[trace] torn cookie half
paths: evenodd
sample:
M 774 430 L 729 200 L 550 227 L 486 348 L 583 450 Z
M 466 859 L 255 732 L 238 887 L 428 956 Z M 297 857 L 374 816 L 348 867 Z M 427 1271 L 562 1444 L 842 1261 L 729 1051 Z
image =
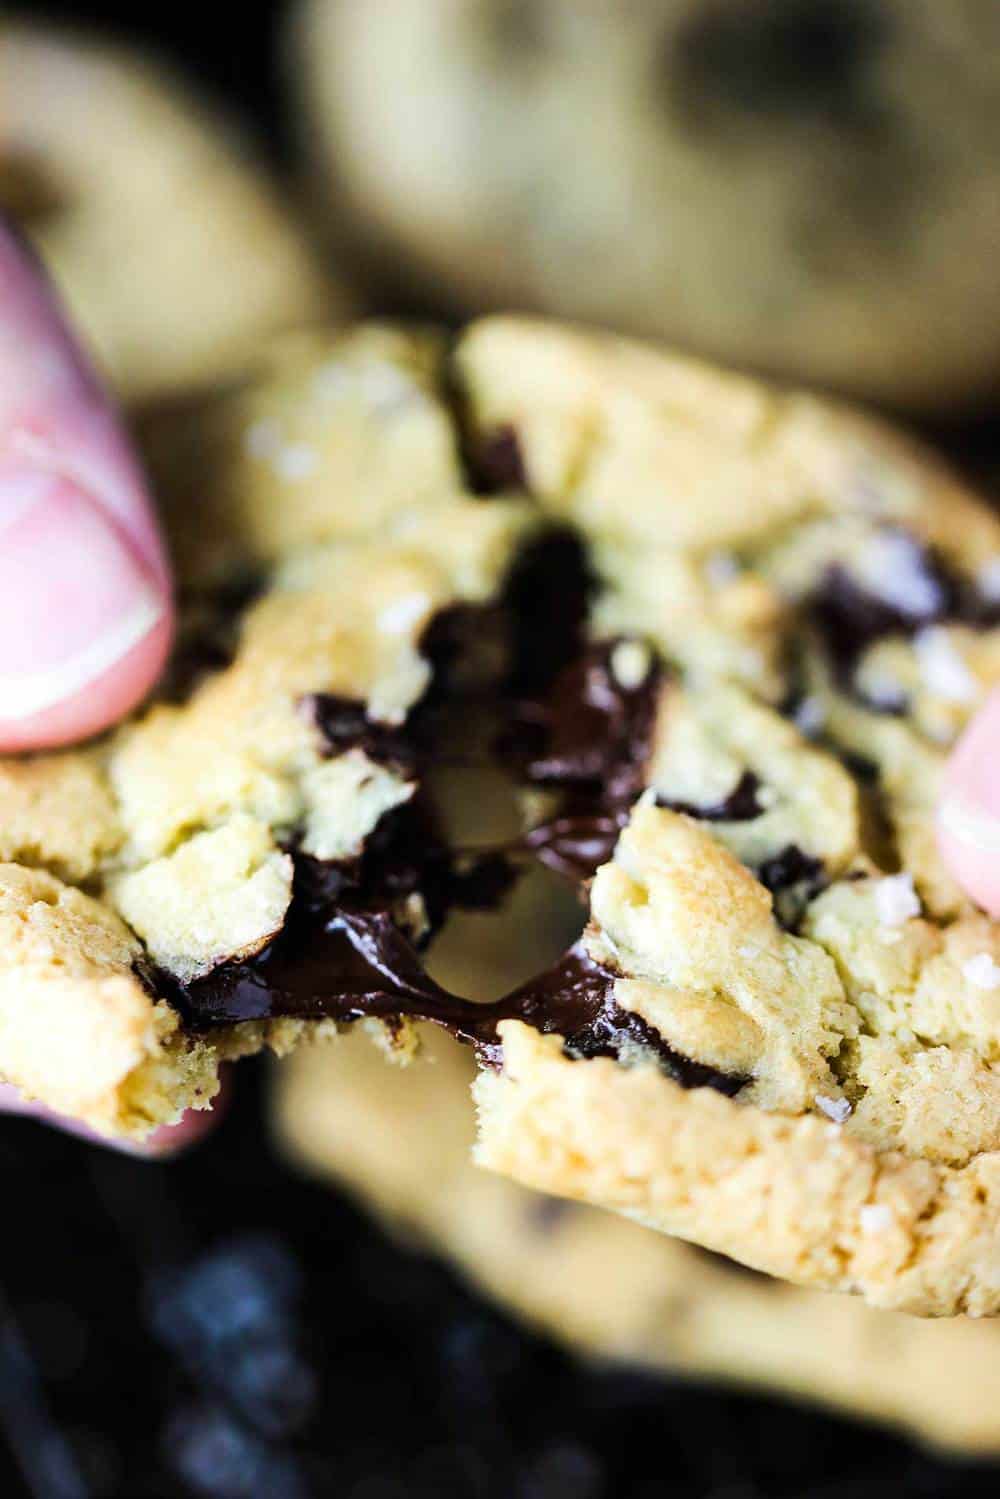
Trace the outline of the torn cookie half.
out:
M 179 562 L 182 622 L 177 650 L 154 702 L 110 734 L 81 749 L 0 762 L 0 1073 L 28 1095 L 106 1134 L 133 1139 L 212 1100 L 220 1061 L 269 1045 L 282 1052 L 309 1028 L 310 1007 L 260 1003 L 261 980 L 241 980 L 251 960 L 265 973 L 285 955 L 323 967 L 324 988 L 338 985 L 338 947 L 313 936 L 333 909 L 377 940 L 425 942 L 452 898 L 475 898 L 473 869 L 453 865 L 424 788 L 424 767 L 449 751 L 449 726 L 436 718 L 439 702 L 504 669 L 504 587 L 537 526 L 526 499 L 481 500 L 463 489 L 455 428 L 420 379 L 437 342 L 373 329 L 282 349 L 233 389 L 157 418 L 150 448 Z

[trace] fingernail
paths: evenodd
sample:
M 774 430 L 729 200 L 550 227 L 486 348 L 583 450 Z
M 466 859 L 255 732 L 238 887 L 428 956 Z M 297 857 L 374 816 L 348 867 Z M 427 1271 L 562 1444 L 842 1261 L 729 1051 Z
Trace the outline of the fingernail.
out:
M 72 481 L 33 465 L 9 461 L 0 466 L 0 721 L 18 722 L 77 696 L 143 640 L 162 618 L 168 605 L 156 582 L 110 514 Z
M 994 911 L 1000 906 L 1000 692 L 995 692 L 970 724 L 948 762 L 944 777 L 938 819 L 938 833 L 942 852 L 954 875 L 979 903 Z

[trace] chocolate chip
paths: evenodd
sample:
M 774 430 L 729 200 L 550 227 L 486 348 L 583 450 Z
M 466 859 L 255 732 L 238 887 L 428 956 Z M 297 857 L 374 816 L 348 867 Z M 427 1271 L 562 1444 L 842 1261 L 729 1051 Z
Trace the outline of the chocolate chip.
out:
M 755 869 L 757 877 L 773 894 L 800 883 L 807 882 L 811 885 L 822 884 L 824 877 L 824 870 L 821 862 L 806 854 L 796 845 L 788 845 L 778 853 L 766 860 Z
M 507 425 L 472 440 L 469 445 L 468 460 L 477 492 L 488 495 L 514 489 L 528 489 L 528 479 L 518 435 L 512 426 Z
M 321 734 L 326 752 L 330 755 L 338 755 L 353 749 L 361 749 L 372 761 L 399 771 L 410 772 L 416 767 L 417 757 L 413 743 L 405 725 L 400 727 L 382 723 L 369 717 L 365 704 L 357 700 L 326 693 L 309 695 L 302 699 L 302 707 Z
M 733 822 L 754 820 L 766 810 L 759 800 L 760 780 L 752 771 L 745 771 L 730 794 L 721 801 L 707 805 L 701 805 L 668 799 L 658 795 L 656 799 L 657 806 L 690 816 L 703 821 L 718 821 Z

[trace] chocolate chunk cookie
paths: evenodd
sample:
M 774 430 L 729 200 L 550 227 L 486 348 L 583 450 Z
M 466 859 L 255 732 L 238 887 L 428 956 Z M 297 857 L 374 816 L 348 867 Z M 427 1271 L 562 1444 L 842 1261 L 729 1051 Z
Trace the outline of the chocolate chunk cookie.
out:
M 480 1064 L 478 1161 L 529 1185 L 611 1208 L 790 1280 L 862 1292 L 872 1303 L 932 1314 L 995 1312 L 1000 934 L 952 883 L 935 850 L 936 783 L 949 745 L 1000 669 L 994 588 L 1000 520 L 933 456 L 881 425 L 822 402 L 618 341 L 514 319 L 476 324 L 454 343 L 377 326 L 285 345 L 240 387 L 149 435 L 189 598 L 189 624 L 159 703 L 89 750 L 3 765 L 9 918 L 0 1065 L 13 1081 L 105 1128 L 137 1133 L 209 1087 L 220 1055 L 364 1019 L 405 1052 L 414 1020 L 437 1024 L 472 1046 Z M 501 901 L 516 870 L 537 861 L 561 872 L 588 901 L 589 921 L 561 959 L 488 1007 L 442 985 L 418 954 L 453 903 Z M 481 844 L 454 838 L 441 823 L 432 781 L 449 787 L 471 754 L 521 783 L 525 823 Z M 84 1067 L 61 1050 L 71 1006 L 100 1056 Z M 121 1046 L 98 1046 L 104 1013 Z M 896 688 L 887 701 L 871 683 L 882 672 Z
M 1000 16 L 988 0 L 741 0 L 428 0 L 418 8 L 405 1 L 307 0 L 297 19 L 294 52 L 303 98 L 302 141 L 342 242 L 345 218 L 353 222 L 367 268 L 380 252 L 396 285 L 403 265 L 427 298 L 447 293 L 464 312 L 518 306 L 669 340 L 721 360 L 916 409 L 954 408 L 993 399 L 1000 350 L 994 246 L 1000 224 L 995 142 L 1000 125 Z

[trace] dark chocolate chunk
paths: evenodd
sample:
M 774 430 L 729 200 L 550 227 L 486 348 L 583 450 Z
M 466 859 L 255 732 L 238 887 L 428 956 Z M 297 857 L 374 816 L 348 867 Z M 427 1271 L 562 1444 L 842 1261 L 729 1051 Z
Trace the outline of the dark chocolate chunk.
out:
M 910 564 L 919 586 L 914 590 L 914 601 L 908 608 L 902 600 L 876 594 L 840 563 L 827 569 L 807 603 L 807 616 L 822 637 L 839 682 L 854 692 L 853 673 L 863 653 L 880 639 L 892 635 L 911 636 L 927 626 L 952 621 L 983 629 L 1000 624 L 1000 600 L 988 598 L 972 581 L 958 577 L 939 553 L 901 530 L 893 533 L 911 552 Z M 864 702 L 883 713 L 896 714 L 906 711 L 907 700 L 902 693 Z
M 319 730 L 328 754 L 338 755 L 355 748 L 361 749 L 374 762 L 408 774 L 415 769 L 417 761 L 416 750 L 406 727 L 385 724 L 371 718 L 363 702 L 323 692 L 302 698 L 302 707 Z
M 823 883 L 825 877 L 822 863 L 804 852 L 796 845 L 789 845 L 759 865 L 755 872 L 759 881 L 775 894 L 797 884 L 806 883 L 817 887 Z
M 506 690 L 515 698 L 540 697 L 549 692 L 560 673 L 577 661 L 586 648 L 585 627 L 594 581 L 589 571 L 586 552 L 579 538 L 572 532 L 551 530 L 525 549 L 513 566 L 503 597 L 512 622 L 512 668 Z
M 722 801 L 706 806 L 671 800 L 657 795 L 658 806 L 704 821 L 750 821 L 763 814 L 765 809 L 759 801 L 760 780 L 752 771 L 745 771 L 730 794 Z
M 478 492 L 489 495 L 512 489 L 526 489 L 529 483 L 517 432 L 512 426 L 507 425 L 469 441 L 467 459 Z
M 643 788 L 663 670 L 653 662 L 644 681 L 635 688 L 622 687 L 610 669 L 614 643 L 591 646 L 556 676 L 547 693 L 520 699 L 497 749 L 518 778 L 531 784 L 564 792 L 556 815 L 528 831 L 521 846 L 555 871 L 577 880 L 588 879 L 610 856 L 633 803 Z
M 677 1053 L 643 1018 L 617 1005 L 613 992 L 616 974 L 591 959 L 581 939 L 552 968 L 534 978 L 494 1007 L 497 1020 L 515 1018 L 544 1033 L 556 1033 L 564 1037 L 566 1053 L 571 1057 L 588 1058 L 603 1056 L 619 1058 L 636 1048 L 654 1057 L 662 1071 L 685 1088 L 710 1087 L 731 1097 L 747 1083 L 747 1078 L 728 1075 Z M 480 1041 L 480 1051 L 490 1060 L 489 1042 Z
M 643 789 L 645 768 L 650 754 L 661 669 L 653 663 L 644 681 L 636 688 L 622 687 L 611 670 L 612 644 L 591 646 L 582 657 L 559 674 L 545 699 L 525 700 L 517 706 L 512 724 L 500 749 L 527 782 L 544 787 L 566 787 L 579 796 L 590 794 L 597 810 L 634 800 Z
M 330 1018 L 346 1024 L 371 1016 L 391 1022 L 407 1018 L 439 1025 L 459 1040 L 474 1046 L 483 1065 L 499 1066 L 503 1047 L 496 1028 L 501 1020 L 517 1019 L 542 1032 L 562 1035 L 567 1055 L 576 1058 L 619 1056 L 638 1047 L 655 1058 L 662 1071 L 686 1088 L 708 1086 L 732 1096 L 747 1080 L 731 1077 L 677 1054 L 641 1017 L 619 1007 L 613 999 L 614 974 L 593 961 L 579 942 L 551 969 L 494 1005 L 474 1004 L 441 988 L 427 973 L 417 953 L 385 909 L 355 905 L 349 898 L 317 909 L 308 896 L 298 895 L 278 936 L 256 956 L 226 963 L 186 986 L 164 974 L 144 976 L 158 994 L 170 1000 L 191 1030 L 283 1017 L 313 1020 Z
M 921 583 L 910 608 L 896 599 L 874 593 L 841 564 L 830 566 L 822 576 L 807 605 L 809 618 L 822 636 L 839 679 L 849 685 L 858 660 L 871 645 L 889 635 L 910 636 L 926 626 L 956 615 L 960 601 L 960 587 L 940 557 L 931 549 L 904 532 L 896 532 L 901 543 L 910 549 L 912 570 Z

